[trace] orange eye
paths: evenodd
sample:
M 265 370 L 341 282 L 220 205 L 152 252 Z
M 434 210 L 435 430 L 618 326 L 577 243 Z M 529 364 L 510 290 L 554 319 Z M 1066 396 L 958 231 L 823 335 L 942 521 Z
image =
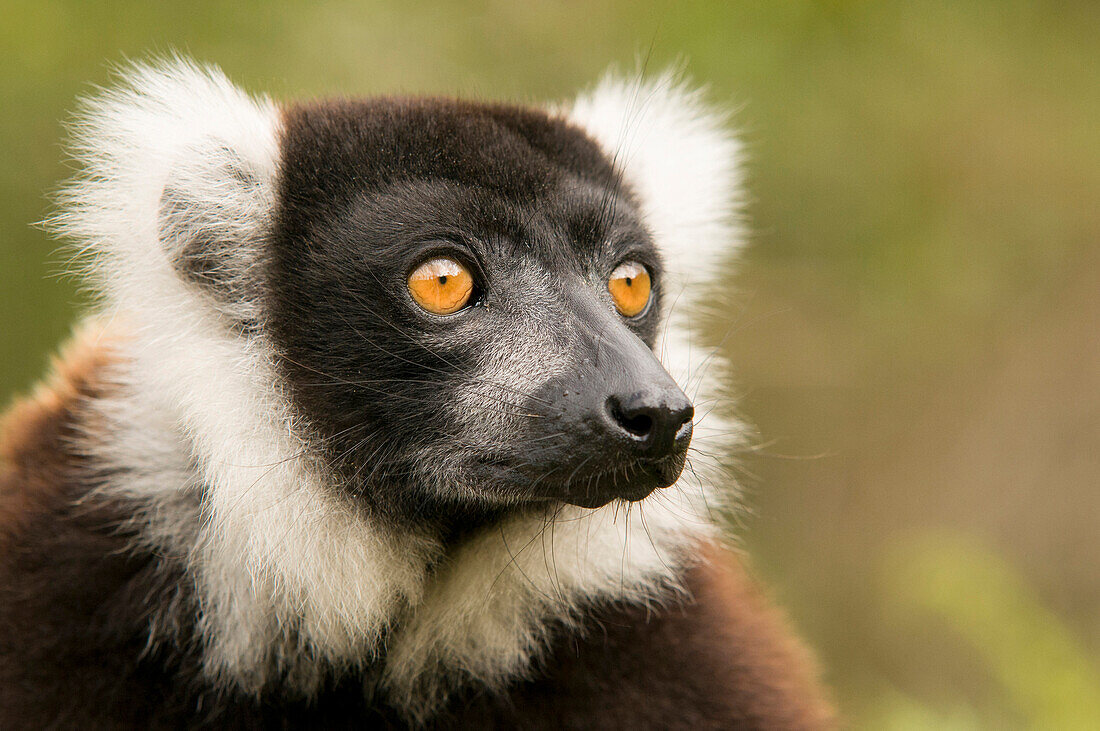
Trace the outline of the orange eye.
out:
M 613 271 L 608 281 L 608 289 L 619 312 L 626 317 L 633 317 L 644 311 L 650 299 L 651 291 L 651 280 L 649 272 L 641 263 L 629 261 L 621 264 Z
M 423 263 L 408 276 L 407 285 L 411 295 L 422 308 L 431 313 L 442 315 L 451 314 L 463 308 L 470 300 L 473 289 L 472 275 L 466 267 L 451 258 L 441 257 Z

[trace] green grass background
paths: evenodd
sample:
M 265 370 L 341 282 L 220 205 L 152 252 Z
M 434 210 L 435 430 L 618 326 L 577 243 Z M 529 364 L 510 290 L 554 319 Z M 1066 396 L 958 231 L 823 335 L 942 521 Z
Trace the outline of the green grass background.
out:
M 175 50 L 217 63 L 244 86 L 285 98 L 340 93 L 424 92 L 531 100 L 564 98 L 614 64 L 630 69 L 641 55 L 655 68 L 679 62 L 735 115 L 750 152 L 752 244 L 735 277 L 713 293 L 719 314 L 699 317 L 709 336 L 734 361 L 740 411 L 758 427 L 757 448 L 736 456 L 753 512 L 739 529 L 756 568 L 817 650 L 846 720 L 853 728 L 1100 728 L 1100 569 L 1100 4 L 1089 2 L 819 0 L 815 2 L 447 2 L 322 0 L 318 3 L 1 1 L 0 49 L 0 400 L 30 388 L 82 305 L 74 283 L 61 277 L 56 245 L 30 225 L 48 212 L 47 194 L 67 173 L 59 142 L 76 97 L 109 80 L 109 63 Z

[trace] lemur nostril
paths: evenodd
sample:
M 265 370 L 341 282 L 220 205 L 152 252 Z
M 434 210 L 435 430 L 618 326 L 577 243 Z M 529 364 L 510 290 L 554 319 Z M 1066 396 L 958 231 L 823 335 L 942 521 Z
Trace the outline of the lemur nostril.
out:
M 649 457 L 658 458 L 677 449 L 686 424 L 693 418 L 694 409 L 684 396 L 678 399 L 668 394 L 643 392 L 629 395 L 614 395 L 607 398 L 605 405 L 607 415 L 619 437 L 628 437 L 636 450 Z
M 653 421 L 651 417 L 645 414 L 640 414 L 630 417 L 619 415 L 618 422 L 629 432 L 638 437 L 645 437 L 652 429 L 653 425 Z
M 644 410 L 636 408 L 625 407 L 621 399 L 613 396 L 607 400 L 607 409 L 614 423 L 634 437 L 642 439 L 646 438 L 653 429 L 653 418 Z
M 694 416 L 694 408 L 690 403 L 676 412 L 675 417 L 677 431 L 692 420 Z

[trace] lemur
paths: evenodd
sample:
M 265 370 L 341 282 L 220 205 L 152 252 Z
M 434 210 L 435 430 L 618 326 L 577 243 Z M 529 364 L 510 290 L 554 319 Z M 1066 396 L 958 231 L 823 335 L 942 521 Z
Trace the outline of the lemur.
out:
M 98 303 L 39 390 L 9 410 L 0 437 L 0 728 L 364 728 L 805 729 L 831 726 L 831 713 L 806 652 L 724 546 L 716 517 L 725 483 L 712 464 L 739 432 L 720 407 L 715 368 L 699 368 L 685 311 L 723 275 L 739 239 L 739 146 L 716 110 L 674 74 L 645 79 L 610 76 L 571 103 L 539 108 L 438 98 L 390 97 L 283 105 L 239 91 L 216 69 L 177 58 L 129 66 L 115 86 L 87 102 L 74 125 L 73 154 L 81 169 L 61 192 L 52 231 L 73 241 Z

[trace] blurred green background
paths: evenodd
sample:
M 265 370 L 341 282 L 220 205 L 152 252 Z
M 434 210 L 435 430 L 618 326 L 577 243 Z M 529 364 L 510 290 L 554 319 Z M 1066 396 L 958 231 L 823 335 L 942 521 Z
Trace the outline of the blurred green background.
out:
M 47 193 L 67 174 L 59 142 L 75 98 L 109 79 L 108 63 L 176 50 L 219 64 L 243 86 L 285 98 L 337 93 L 428 92 L 526 100 L 566 98 L 613 63 L 629 69 L 643 55 L 654 68 L 681 61 L 717 102 L 733 106 L 750 154 L 752 246 L 741 264 L 736 286 L 712 293 L 723 314 L 705 317 L 706 332 L 735 362 L 739 409 L 758 429 L 757 447 L 737 457 L 753 512 L 739 529 L 759 573 L 817 651 L 847 723 L 855 728 L 1100 728 L 1100 3 L 965 0 L 950 2 L 413 2 L 322 0 L 318 2 L 3 2 L 0 52 L 0 399 L 31 386 L 82 306 L 74 283 L 61 277 L 56 245 L 30 225 L 48 212 Z

